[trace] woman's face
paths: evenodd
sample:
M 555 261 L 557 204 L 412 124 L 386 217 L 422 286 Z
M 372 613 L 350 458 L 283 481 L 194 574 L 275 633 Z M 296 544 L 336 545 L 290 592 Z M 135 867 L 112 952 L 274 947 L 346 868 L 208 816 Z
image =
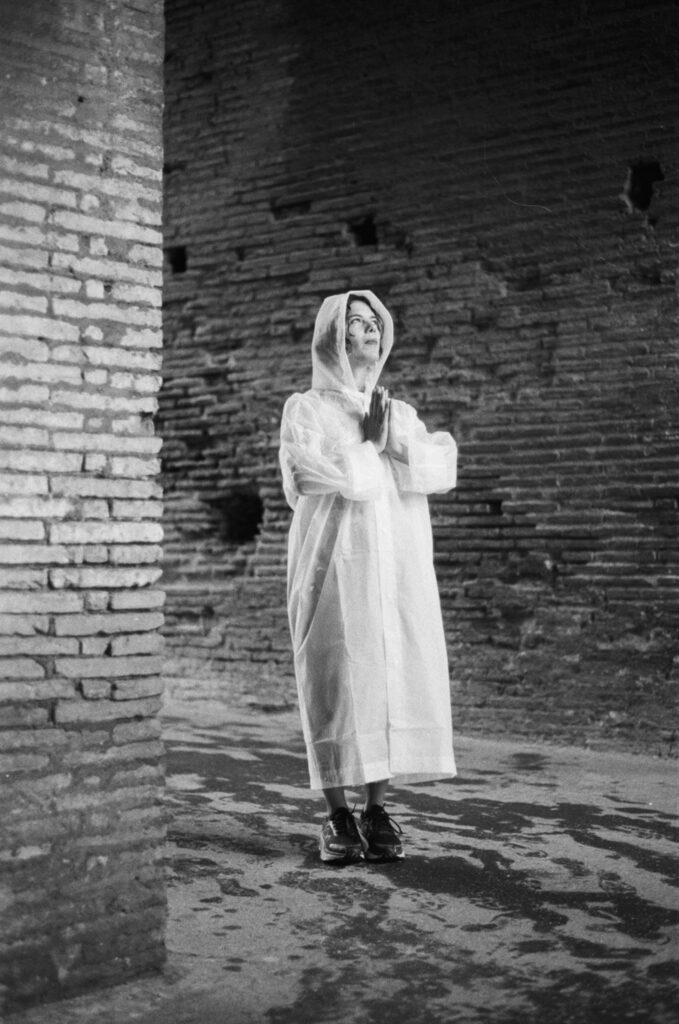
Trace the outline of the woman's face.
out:
M 350 365 L 355 366 L 373 365 L 378 361 L 380 354 L 382 329 L 378 318 L 368 303 L 361 300 L 353 300 L 348 304 L 346 320 L 346 350 Z

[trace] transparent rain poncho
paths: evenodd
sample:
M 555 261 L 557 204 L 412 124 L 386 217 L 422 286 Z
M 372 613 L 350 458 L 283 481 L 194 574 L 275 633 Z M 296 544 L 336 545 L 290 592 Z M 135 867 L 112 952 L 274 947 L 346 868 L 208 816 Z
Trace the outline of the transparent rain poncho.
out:
M 381 455 L 371 441 L 363 441 L 362 422 L 372 392 L 394 341 L 392 316 L 371 291 L 354 291 L 325 299 L 317 317 L 312 344 L 312 389 L 288 398 L 282 416 L 280 459 L 286 498 L 294 513 L 289 536 L 288 569 L 288 608 L 301 717 L 313 790 L 389 779 L 410 782 L 455 776 L 448 666 L 433 554 L 427 494 L 445 492 L 456 485 L 457 447 L 450 433 L 428 433 L 412 406 L 392 398 L 389 443 Z M 365 393 L 357 389 L 345 349 L 345 317 L 349 294 L 366 300 L 383 321 L 382 352 Z

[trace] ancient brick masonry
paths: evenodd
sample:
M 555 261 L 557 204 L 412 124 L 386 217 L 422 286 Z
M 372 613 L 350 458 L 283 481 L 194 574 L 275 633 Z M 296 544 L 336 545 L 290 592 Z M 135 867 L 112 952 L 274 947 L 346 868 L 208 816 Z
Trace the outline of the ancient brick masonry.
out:
M 162 10 L 155 0 L 32 2 L 1 5 L 0 156 L 0 780 L 0 1007 L 157 967 L 163 957 L 164 889 L 160 856 L 164 831 L 159 726 L 162 593 L 159 589 L 161 492 L 156 480 L 160 442 L 152 427 L 160 381 Z
M 323 295 L 353 287 L 372 287 L 396 315 L 396 345 L 383 379 L 395 395 L 413 400 L 430 426 L 452 428 L 460 445 L 459 489 L 432 502 L 439 579 L 450 651 L 453 704 L 458 728 L 668 751 L 676 725 L 679 540 L 677 357 L 676 12 L 664 2 L 578 4 L 479 2 L 473 4 L 389 2 L 350 5 L 329 0 L 167 2 L 166 109 L 166 370 L 161 406 L 167 505 L 168 634 L 175 654 L 223 675 L 226 695 L 244 689 L 255 699 L 276 705 L 295 699 L 285 613 L 285 545 L 288 522 L 276 461 L 280 412 L 286 394 L 309 387 L 311 325 Z M 233 526 L 250 512 L 252 532 Z

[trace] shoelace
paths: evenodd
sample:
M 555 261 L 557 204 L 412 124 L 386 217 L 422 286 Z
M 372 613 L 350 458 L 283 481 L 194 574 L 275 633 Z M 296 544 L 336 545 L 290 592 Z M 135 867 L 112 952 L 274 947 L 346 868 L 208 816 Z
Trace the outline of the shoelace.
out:
M 385 826 L 402 835 L 403 831 L 399 824 L 389 815 L 385 808 L 379 805 L 375 805 L 369 809 L 363 820 L 366 821 L 371 820 L 377 828 Z
M 353 835 L 356 826 L 351 812 L 346 808 L 338 808 L 328 817 L 333 827 L 334 831 L 338 834 Z

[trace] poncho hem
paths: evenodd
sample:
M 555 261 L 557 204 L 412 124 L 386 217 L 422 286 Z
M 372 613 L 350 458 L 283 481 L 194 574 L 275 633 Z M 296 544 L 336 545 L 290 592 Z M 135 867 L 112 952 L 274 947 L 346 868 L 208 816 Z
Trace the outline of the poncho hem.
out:
M 332 788 L 345 787 L 360 787 L 377 781 L 388 780 L 392 783 L 405 785 L 417 782 L 433 781 L 457 777 L 457 769 L 454 759 L 443 763 L 439 762 L 435 765 L 422 764 L 419 768 L 405 772 L 392 771 L 386 763 L 375 765 L 354 765 L 346 768 L 340 773 L 333 773 L 322 776 L 314 771 L 310 772 L 309 789 L 316 791 Z

